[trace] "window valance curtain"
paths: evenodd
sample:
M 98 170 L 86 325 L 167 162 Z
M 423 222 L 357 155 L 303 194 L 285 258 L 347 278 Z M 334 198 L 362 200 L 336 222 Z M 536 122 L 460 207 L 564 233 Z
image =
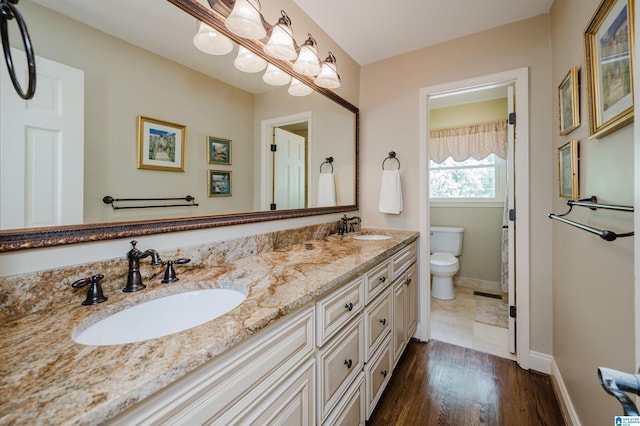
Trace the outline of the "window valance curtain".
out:
M 449 157 L 458 162 L 460 162 L 472 157 L 477 160 L 481 160 L 491 154 L 495 154 L 501 158 L 506 159 L 507 155 L 507 124 L 506 120 L 502 120 L 493 122 L 483 123 L 460 127 L 452 128 L 435 129 L 430 131 L 430 139 L 429 143 L 430 159 L 437 163 L 441 163 Z

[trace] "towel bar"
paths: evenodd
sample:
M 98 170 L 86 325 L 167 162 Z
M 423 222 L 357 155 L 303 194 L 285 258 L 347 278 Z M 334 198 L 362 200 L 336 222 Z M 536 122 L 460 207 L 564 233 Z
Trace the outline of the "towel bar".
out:
M 188 195 L 184 197 L 168 198 L 128 198 L 118 199 L 108 196 L 103 197 L 103 202 L 112 206 L 113 210 L 124 209 L 149 208 L 170 207 L 198 206 L 199 204 L 195 203 L 195 197 Z M 113 203 L 116 202 L 133 202 L 156 201 L 173 201 L 176 200 L 184 200 L 187 204 L 169 204 L 147 205 L 118 206 Z

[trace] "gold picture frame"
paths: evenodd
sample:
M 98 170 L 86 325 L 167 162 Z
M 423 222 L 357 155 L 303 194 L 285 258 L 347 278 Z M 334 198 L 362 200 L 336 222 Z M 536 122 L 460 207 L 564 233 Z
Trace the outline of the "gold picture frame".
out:
M 578 146 L 579 142 L 576 140 L 572 140 L 558 148 L 559 186 L 559 196 L 564 198 L 577 199 L 579 198 L 579 186 L 578 163 Z
M 634 0 L 602 0 L 584 33 L 587 96 L 588 100 L 589 133 L 592 138 L 601 138 L 626 125 L 633 121 L 633 74 L 634 70 L 633 49 L 634 25 Z
M 145 169 L 169 171 L 184 172 L 185 170 L 184 162 L 185 154 L 186 126 L 182 125 L 139 115 L 138 120 L 137 163 L 138 169 Z
M 207 158 L 209 164 L 231 165 L 232 147 L 232 141 L 228 139 L 220 138 L 212 136 L 207 136 Z
M 218 197 L 231 196 L 232 192 L 231 171 L 215 170 L 208 170 L 207 175 L 207 193 L 209 197 Z
M 561 83 L 558 88 L 559 118 L 560 135 L 566 135 L 580 126 L 579 80 L 579 68 L 575 65 L 569 71 Z

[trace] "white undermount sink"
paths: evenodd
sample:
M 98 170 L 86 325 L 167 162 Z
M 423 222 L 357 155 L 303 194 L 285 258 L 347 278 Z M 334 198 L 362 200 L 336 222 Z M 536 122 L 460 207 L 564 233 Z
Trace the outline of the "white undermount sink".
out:
M 82 344 L 104 346 L 138 342 L 168 335 L 200 325 L 212 320 L 228 312 L 239 305 L 247 296 L 241 292 L 236 290 L 215 288 L 190 291 L 172 295 L 145 302 L 110 315 L 80 332 L 74 331 L 72 336 L 75 341 Z
M 369 234 L 367 235 L 354 235 L 352 238 L 360 240 L 384 240 L 389 239 L 392 237 L 386 235 L 376 234 Z

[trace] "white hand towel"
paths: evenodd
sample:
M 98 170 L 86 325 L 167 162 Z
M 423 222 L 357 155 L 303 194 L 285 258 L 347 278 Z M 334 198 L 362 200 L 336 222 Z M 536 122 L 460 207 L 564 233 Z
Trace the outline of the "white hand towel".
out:
M 317 207 L 329 207 L 336 206 L 335 186 L 334 181 L 334 177 L 332 173 L 320 173 L 318 181 L 318 192 Z
M 395 169 L 396 170 L 383 170 L 380 192 L 379 207 L 379 211 L 383 213 L 395 214 L 399 214 L 403 209 L 402 189 L 399 170 Z

